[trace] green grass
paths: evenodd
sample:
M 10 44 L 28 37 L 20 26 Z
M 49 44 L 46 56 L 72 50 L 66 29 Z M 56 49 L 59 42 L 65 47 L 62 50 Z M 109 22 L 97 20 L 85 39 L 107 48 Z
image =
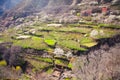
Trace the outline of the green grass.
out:
M 78 27 L 82 24 L 68 24 L 65 26 L 70 27 Z
M 44 44 L 43 39 L 38 37 L 34 37 L 34 35 L 31 39 L 17 40 L 14 41 L 14 45 L 20 46 L 24 48 L 31 48 L 39 50 L 44 50 L 48 48 L 48 46 Z
M 83 33 L 87 33 L 91 31 L 91 29 L 85 28 L 76 27 L 72 27 L 68 26 L 69 27 L 59 27 L 61 28 L 53 27 L 45 27 L 38 30 L 45 31 L 51 31 L 64 32 L 74 32 Z M 79 25 L 79 24 L 78 23 L 78 25 Z
M 71 40 L 62 40 L 64 41 L 59 41 L 58 44 L 63 47 L 66 48 L 68 48 L 74 50 L 83 50 L 83 51 L 87 49 L 85 49 L 80 47 L 80 44 L 78 42 Z
M 39 61 L 32 59 L 25 59 L 34 67 L 33 70 L 36 71 L 40 71 L 46 67 L 51 65 L 50 64 L 40 61 Z
M 45 39 L 44 42 L 49 45 L 51 46 L 55 46 L 56 41 L 52 39 Z
M 94 39 L 87 37 L 83 37 L 85 38 L 81 38 L 80 41 L 80 45 L 84 46 L 89 47 L 95 46 L 97 43 L 97 42 L 93 40 Z
M 102 24 L 97 24 L 101 27 L 106 28 L 113 28 L 120 29 L 120 25 L 108 24 L 104 24 L 100 23 Z
M 56 58 L 55 63 L 56 65 L 67 66 L 68 64 L 68 62 L 63 60 L 57 59 Z
M 34 56 L 33 58 L 44 62 L 51 63 L 54 61 L 50 58 L 45 58 Z
M 72 69 L 73 65 L 74 64 L 70 63 L 69 62 L 68 67 Z
M 102 26 L 115 27 L 120 27 L 119 25 L 102 24 L 97 24 L 90 22 L 85 23 L 87 24 L 64 24 L 64 27 L 59 27 L 61 28 L 55 27 L 47 27 L 47 23 L 36 23 L 32 26 L 28 27 L 28 26 L 20 28 L 21 29 L 16 30 L 13 28 L 11 28 L 2 33 L 2 38 L 1 36 L 0 42 L 13 42 L 14 45 L 20 46 L 24 48 L 31 48 L 39 50 L 46 50 L 46 52 L 49 48 L 50 50 L 50 46 L 54 46 L 56 42 L 57 44 L 57 46 L 61 46 L 61 47 L 70 49 L 75 50 L 85 50 L 85 49 L 80 47 L 80 45 L 88 46 L 89 47 L 95 45 L 96 43 L 93 39 L 89 37 L 90 32 L 95 28 L 95 29 L 97 28 L 99 30 L 103 30 L 103 31 L 105 35 L 99 35 L 94 38 L 97 39 L 109 37 L 117 33 L 117 31 L 116 30 L 108 29 L 110 28 L 101 29 Z M 15 37 L 19 34 L 23 35 L 25 30 L 26 31 L 32 30 L 30 29 L 34 29 L 36 30 L 35 34 L 32 35 L 28 33 L 27 35 L 33 36 L 29 39 L 17 40 L 15 40 L 10 37 Z M 91 28 L 83 27 L 85 26 L 91 26 Z M 83 35 L 88 34 L 88 36 L 86 37 Z
M 97 45 L 97 42 L 93 42 L 89 43 L 80 44 L 87 47 L 91 47 Z
M 84 37 L 80 39 L 80 44 L 93 42 L 94 40 L 92 38 L 86 37 Z

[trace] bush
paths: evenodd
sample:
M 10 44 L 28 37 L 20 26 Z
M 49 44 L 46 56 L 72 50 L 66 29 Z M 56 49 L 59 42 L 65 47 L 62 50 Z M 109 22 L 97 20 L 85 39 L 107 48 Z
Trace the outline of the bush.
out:
M 7 62 L 5 60 L 1 60 L 3 61 L 0 61 L 0 66 L 7 66 Z

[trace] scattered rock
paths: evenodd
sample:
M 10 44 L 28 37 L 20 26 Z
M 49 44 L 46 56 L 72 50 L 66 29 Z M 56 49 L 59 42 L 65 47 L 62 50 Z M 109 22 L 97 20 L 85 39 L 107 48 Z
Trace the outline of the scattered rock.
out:
M 74 77 L 77 77 L 71 72 L 73 71 L 67 71 L 63 72 L 63 74 L 61 76 L 61 80 L 63 80 L 67 78 L 71 79 L 70 80 Z
M 29 31 L 31 34 L 35 34 L 36 30 L 34 29 L 32 29 Z
M 16 37 L 16 39 L 27 39 L 31 38 L 31 36 L 23 35 Z
M 54 71 L 52 75 L 55 77 L 58 77 L 59 79 L 61 72 L 59 71 Z
M 55 48 L 54 53 L 56 56 L 60 57 L 64 55 L 64 50 L 60 48 Z
M 60 24 L 47 24 L 48 27 L 53 27 L 51 26 L 56 27 L 62 27 L 64 25 Z
M 98 30 L 92 30 L 90 34 L 90 37 L 94 37 L 98 35 L 99 34 Z
M 68 58 L 74 57 L 73 56 L 73 55 L 71 51 L 69 51 L 64 55 Z

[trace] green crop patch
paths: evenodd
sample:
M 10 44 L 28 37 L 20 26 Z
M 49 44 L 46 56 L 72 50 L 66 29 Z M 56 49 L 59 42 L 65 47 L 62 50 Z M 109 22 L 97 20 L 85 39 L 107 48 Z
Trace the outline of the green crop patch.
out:
M 83 46 L 90 47 L 97 45 L 97 42 L 92 42 L 90 43 L 86 43 L 82 44 Z
M 44 41 L 47 45 L 54 46 L 56 42 L 55 40 L 51 39 L 45 39 Z
M 84 37 L 80 39 L 80 44 L 86 43 L 90 43 L 94 41 L 92 38 L 86 37 Z
M 64 41 L 59 41 L 58 44 L 63 47 L 66 48 L 72 49 L 75 50 L 83 50 L 83 51 L 87 49 L 83 48 L 81 48 L 79 43 L 75 41 L 71 40 L 62 40 Z
M 20 46 L 24 48 L 31 48 L 39 50 L 44 50 L 48 48 L 48 46 L 44 44 L 43 39 L 38 37 L 34 37 L 34 35 L 31 39 L 17 40 L 14 41 L 14 45 Z
M 44 62 L 51 63 L 54 61 L 50 58 L 48 58 L 42 57 L 44 58 L 35 56 L 33 58 Z

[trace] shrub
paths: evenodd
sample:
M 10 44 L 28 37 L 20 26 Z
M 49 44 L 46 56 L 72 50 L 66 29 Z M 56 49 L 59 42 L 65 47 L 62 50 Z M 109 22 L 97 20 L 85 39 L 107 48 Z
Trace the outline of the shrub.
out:
M 0 61 L 0 66 L 7 66 L 7 62 L 5 60 L 1 60 L 3 61 Z
M 16 66 L 16 71 L 21 71 L 22 70 L 20 66 Z
M 80 16 L 80 13 L 75 14 L 78 16 Z

